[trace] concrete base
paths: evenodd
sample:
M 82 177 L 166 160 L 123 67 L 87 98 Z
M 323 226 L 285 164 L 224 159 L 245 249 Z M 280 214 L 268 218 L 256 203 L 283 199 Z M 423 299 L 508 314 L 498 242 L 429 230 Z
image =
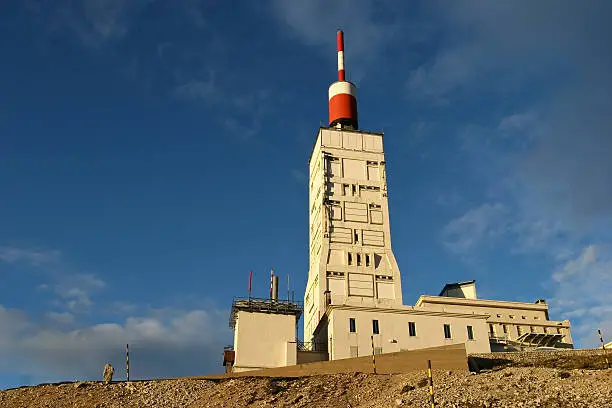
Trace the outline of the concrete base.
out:
M 431 360 L 433 370 L 468 370 L 467 354 L 464 344 L 458 344 L 431 348 L 376 355 L 376 373 L 381 374 L 389 374 L 404 373 L 414 371 L 425 371 L 427 367 L 427 361 Z M 363 356 L 365 357 L 352 358 L 282 367 L 251 371 L 240 373 L 234 372 L 228 375 L 211 375 L 194 378 L 215 379 L 256 376 L 271 377 L 297 377 L 326 374 L 332 374 L 358 372 L 373 373 L 373 367 L 372 356 Z

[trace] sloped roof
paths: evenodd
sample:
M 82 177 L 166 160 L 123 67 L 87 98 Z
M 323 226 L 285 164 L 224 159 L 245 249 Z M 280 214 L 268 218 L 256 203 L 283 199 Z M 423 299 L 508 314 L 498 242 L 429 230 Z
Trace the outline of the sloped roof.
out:
M 438 296 L 442 296 L 445 291 L 449 289 L 453 289 L 472 284 L 476 283 L 475 282 L 475 280 L 472 280 L 468 281 L 453 283 L 447 283 L 443 288 Z

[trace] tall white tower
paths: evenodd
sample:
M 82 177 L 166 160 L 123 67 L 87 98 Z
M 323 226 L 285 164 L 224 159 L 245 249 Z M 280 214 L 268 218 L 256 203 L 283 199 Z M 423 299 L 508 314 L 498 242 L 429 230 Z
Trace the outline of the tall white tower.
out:
M 309 241 L 310 260 L 308 280 L 304 302 L 304 341 L 310 341 L 329 304 L 359 305 L 369 307 L 402 305 L 402 296 L 400 272 L 391 248 L 388 201 L 383 144 L 383 134 L 360 131 L 358 127 L 355 85 L 345 80 L 343 32 L 338 30 L 338 80 L 329 87 L 329 128 L 320 128 L 310 160 L 309 211 L 310 228 Z

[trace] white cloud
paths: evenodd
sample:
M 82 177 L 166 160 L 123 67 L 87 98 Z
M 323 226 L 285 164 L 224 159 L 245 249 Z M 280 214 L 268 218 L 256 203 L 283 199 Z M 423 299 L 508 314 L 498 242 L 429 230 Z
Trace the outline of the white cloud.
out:
M 11 263 L 25 262 L 33 266 L 39 266 L 59 261 L 62 252 L 55 250 L 33 249 L 8 246 L 0 246 L 0 261 L 3 261 L 7 263 Z
M 300 184 L 307 185 L 308 181 L 308 175 L 304 172 L 300 170 L 296 169 L 292 169 L 291 172 L 291 176 L 293 180 Z
M 39 324 L 33 321 L 22 311 L 5 309 L 0 305 L 0 325 L 3 329 L 0 333 L 0 371 L 9 371 L 16 374 L 33 376 L 38 381 L 100 379 L 104 364 L 109 362 L 115 367 L 116 377 L 123 378 L 125 344 L 130 344 L 131 377 L 135 379 L 193 375 L 220 371 L 220 359 L 222 348 L 231 338 L 231 332 L 227 326 L 228 310 L 194 310 L 186 311 L 166 309 L 157 310 L 146 315 L 126 318 L 122 323 L 104 323 L 80 327 L 74 325 L 69 315 L 48 313 L 47 317 L 52 324 Z
M 221 93 L 215 80 L 215 73 L 210 71 L 208 78 L 200 80 L 201 79 L 194 79 L 180 85 L 175 88 L 175 95 L 181 98 L 193 100 L 198 100 L 210 103 L 214 103 L 219 99 L 223 98 L 223 94 Z
M 374 1 L 362 1 L 357 8 L 351 0 L 344 0 L 332 2 L 320 0 L 297 2 L 290 2 L 279 0 L 273 2 L 272 10 L 278 21 L 291 31 L 295 36 L 308 45 L 331 45 L 336 43 L 334 34 L 340 27 L 350 35 L 351 53 L 361 55 L 372 53 L 379 47 L 384 38 L 386 28 L 381 24 L 377 24 L 373 19 L 372 10 L 376 6 Z
M 486 242 L 490 242 L 504 233 L 507 228 L 507 224 L 506 215 L 508 210 L 500 203 L 490 204 L 486 203 L 478 207 L 471 209 L 462 216 L 451 221 L 445 226 L 442 233 L 444 242 L 447 248 L 456 253 L 465 253 L 475 249 Z
M 304 45 L 311 46 L 331 62 L 336 60 L 336 39 L 334 34 L 341 28 L 345 34 L 345 47 L 347 55 L 347 68 L 350 80 L 359 83 L 370 67 L 376 66 L 376 70 L 380 70 L 380 57 L 391 50 L 407 50 L 411 44 L 416 44 L 422 41 L 426 32 L 430 32 L 430 27 L 422 22 L 415 19 L 409 5 L 392 2 L 387 4 L 373 0 L 364 0 L 357 2 L 350 0 L 327 1 L 323 0 L 295 1 L 275 0 L 271 2 L 271 13 L 285 36 L 295 39 Z
M 594 245 L 590 245 L 584 248 L 578 259 L 568 261 L 561 270 L 554 273 L 552 277 L 557 282 L 562 282 L 574 276 L 579 275 L 592 266 L 597 261 L 596 256 L 597 247 Z
M 53 286 L 54 293 L 59 296 L 66 307 L 73 311 L 84 311 L 90 308 L 94 304 L 90 297 L 106 287 L 106 283 L 95 276 L 91 274 L 71 274 L 67 276 L 63 276 L 59 282 Z
M 28 11 L 40 17 L 51 33 L 67 32 L 77 38 L 84 46 L 96 48 L 110 42 L 118 41 L 124 38 L 132 27 L 134 17 L 144 10 L 153 0 L 94 0 L 70 1 L 53 3 L 34 0 L 28 0 L 26 3 Z
M 464 84 L 473 79 L 478 73 L 474 66 L 478 64 L 480 60 L 483 56 L 479 54 L 478 50 L 470 46 L 466 47 L 446 50 L 438 54 L 433 61 L 428 62 L 416 68 L 410 72 L 406 85 L 407 92 L 410 97 L 422 101 L 430 101 L 437 105 L 443 105 L 450 102 L 447 94 L 461 89 Z M 466 89 L 467 93 L 475 90 Z
M 74 323 L 74 315 L 70 313 L 66 312 L 61 313 L 55 312 L 47 312 L 45 315 L 46 318 L 50 320 L 54 323 L 63 324 L 70 324 Z
M 573 334 L 583 347 L 597 347 L 597 341 L 596 330 L 600 329 L 610 337 L 612 337 L 612 288 L 612 247 L 608 246 L 591 244 L 583 248 L 578 256 L 560 265 L 552 276 L 554 293 L 550 301 L 551 309 L 560 313 L 564 318 L 573 319 Z
M 36 288 L 41 291 L 51 291 L 57 296 L 56 303 L 72 311 L 79 312 L 87 311 L 93 304 L 92 296 L 105 288 L 107 284 L 95 275 L 90 273 L 73 272 L 64 259 L 61 252 L 56 250 L 37 249 L 9 246 L 2 246 L 0 250 L 0 260 L 10 264 L 25 263 L 33 267 L 49 280 L 49 283 L 38 284 Z
M 502 134 L 507 136 L 519 133 L 524 135 L 529 133 L 530 130 L 535 126 L 537 122 L 537 118 L 533 112 L 526 112 L 522 113 L 515 113 L 505 117 L 500 121 L 498 128 L 502 133 Z

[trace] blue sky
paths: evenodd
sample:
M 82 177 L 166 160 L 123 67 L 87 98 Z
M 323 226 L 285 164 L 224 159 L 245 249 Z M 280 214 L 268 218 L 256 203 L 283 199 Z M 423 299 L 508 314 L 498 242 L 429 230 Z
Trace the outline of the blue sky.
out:
M 609 50 L 611 2 L 601 1 L 486 2 L 391 1 L 227 1 L 95 0 L 51 2 L 10 0 L 0 13 L 0 250 L 0 389 L 23 384 L 100 377 L 104 363 L 110 361 L 123 376 L 123 344 L 130 342 L 133 378 L 186 375 L 220 371 L 222 346 L 232 342 L 227 320 L 232 297 L 246 295 L 249 269 L 254 271 L 254 295 L 266 296 L 270 267 L 281 276 L 283 294 L 288 273 L 297 298 L 302 298 L 308 266 L 307 163 L 318 126 L 327 119 L 327 88 L 336 76 L 335 31 L 345 30 L 347 77 L 357 84 L 361 128 L 385 133 L 393 246 L 402 274 L 405 303 L 413 304 L 420 294 L 437 294 L 444 283 L 476 278 L 480 297 L 524 301 L 547 298 L 553 319 L 571 319 L 577 346 L 597 346 L 597 327 L 612 339 L 612 134 L 612 55 Z

